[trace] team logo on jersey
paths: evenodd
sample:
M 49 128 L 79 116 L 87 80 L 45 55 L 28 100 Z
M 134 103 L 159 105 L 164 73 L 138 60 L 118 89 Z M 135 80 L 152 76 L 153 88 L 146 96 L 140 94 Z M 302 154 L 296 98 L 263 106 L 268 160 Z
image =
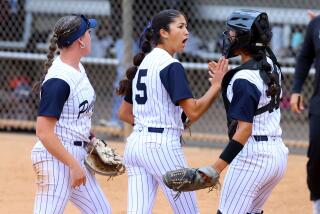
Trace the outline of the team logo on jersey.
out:
M 89 106 L 89 102 L 86 100 L 79 104 L 79 108 L 78 119 L 80 118 L 81 114 L 88 113 L 91 111 L 91 113 L 94 105 L 94 102 L 95 98 L 92 103 L 91 101 L 91 103 Z

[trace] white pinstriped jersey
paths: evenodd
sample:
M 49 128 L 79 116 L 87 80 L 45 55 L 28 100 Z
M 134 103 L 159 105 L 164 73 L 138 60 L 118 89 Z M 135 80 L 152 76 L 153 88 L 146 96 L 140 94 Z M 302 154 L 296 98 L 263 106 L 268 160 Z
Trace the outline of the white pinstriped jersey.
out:
M 280 119 L 281 117 L 280 108 L 274 109 L 270 114 L 268 111 L 256 116 L 254 116 L 253 123 L 252 135 L 258 135 L 277 136 L 281 136 L 282 132 L 280 125 Z M 227 88 L 227 96 L 229 101 L 231 102 L 233 95 L 232 87 L 234 82 L 238 79 L 242 79 L 247 80 L 251 83 L 254 84 L 261 93 L 261 96 L 259 101 L 258 108 L 262 107 L 266 105 L 271 101 L 271 97 L 267 97 L 266 92 L 268 85 L 264 84 L 262 79 L 259 73 L 259 70 L 240 70 L 233 76 Z M 268 57 L 268 61 L 272 66 L 274 70 L 272 61 Z M 281 76 L 279 73 L 279 79 Z M 279 69 L 276 70 L 279 72 Z M 281 79 L 279 82 L 281 83 Z
M 61 79 L 65 81 L 70 87 L 70 92 L 69 96 L 64 105 L 59 119 L 56 124 L 55 131 L 56 134 L 62 142 L 85 141 L 89 141 L 88 136 L 89 138 L 91 126 L 91 118 L 96 97 L 94 90 L 92 86 L 89 81 L 84 68 L 81 63 L 79 64 L 80 72 L 76 70 L 72 67 L 62 62 L 59 55 L 54 61 L 47 74 L 43 83 L 43 84 L 50 79 L 55 78 Z
M 162 49 L 158 48 L 154 48 L 144 59 L 139 68 L 133 80 L 132 94 L 133 106 L 133 111 L 135 124 L 139 124 L 145 127 L 154 127 L 176 129 L 183 130 L 183 125 L 181 119 L 182 108 L 178 105 L 176 106 L 172 101 L 166 89 L 161 81 L 160 73 L 164 68 L 173 63 L 179 63 L 179 61 L 173 58 L 169 53 Z
M 143 60 L 132 82 L 132 96 L 126 96 L 124 100 L 133 104 L 134 124 L 133 133 L 128 137 L 124 155 L 124 160 L 128 173 L 128 195 L 133 196 L 128 198 L 128 208 L 127 213 L 152 213 L 152 210 L 157 190 L 159 186 L 162 188 L 175 214 L 176 213 L 185 213 L 192 214 L 199 213 L 195 192 L 188 192 L 182 193 L 178 199 L 174 199 L 175 193 L 163 184 L 162 175 L 167 171 L 174 170 L 178 166 L 183 167 L 187 167 L 187 163 L 184 157 L 181 145 L 180 138 L 183 127 L 181 118 L 182 108 L 178 105 L 179 101 L 193 97 L 187 79 L 184 69 L 180 63 L 164 50 L 159 48 L 154 48 Z
M 281 135 L 282 131 L 280 125 L 280 108 L 275 109 L 271 112 L 267 111 L 259 115 L 254 116 L 257 109 L 270 103 L 270 98 L 266 96 L 267 85 L 264 84 L 258 70 L 239 70 L 232 78 L 227 88 L 227 97 L 230 102 L 227 114 L 228 118 L 252 123 L 253 127 L 251 135 L 241 151 L 232 161 L 225 176 L 220 198 L 219 207 L 219 211 L 224 214 L 235 213 L 262 213 L 263 206 L 274 188 L 279 183 L 285 172 L 287 165 L 288 150 L 282 141 Z M 272 61 L 268 58 L 268 62 L 273 65 Z
M 66 205 L 69 200 L 81 210 L 81 213 L 111 213 L 111 208 L 92 172 L 82 164 L 87 153 L 83 145 L 76 145 L 75 142 L 84 141 L 89 141 L 89 137 L 91 126 L 91 117 L 95 100 L 95 93 L 88 79 L 83 66 L 79 63 L 80 71 L 78 71 L 61 61 L 60 57 L 57 57 L 48 71 L 42 86 L 41 94 L 41 98 L 38 111 L 38 116 L 51 117 L 57 118 L 57 122 L 55 128 L 55 133 L 58 137 L 66 150 L 81 164 L 84 169 L 87 182 L 86 186 L 82 185 L 75 189 L 71 187 L 70 178 L 70 169 L 50 153 L 38 139 L 37 142 L 33 148 L 31 157 L 34 170 L 37 176 L 37 190 L 34 207 L 34 213 L 63 213 Z

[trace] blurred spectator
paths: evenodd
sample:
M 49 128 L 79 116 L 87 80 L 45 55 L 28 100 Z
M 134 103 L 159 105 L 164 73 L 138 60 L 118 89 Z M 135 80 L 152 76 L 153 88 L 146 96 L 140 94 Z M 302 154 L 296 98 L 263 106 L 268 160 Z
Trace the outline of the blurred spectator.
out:
M 1 116 L 4 118 L 12 118 L 20 120 L 27 120 L 30 115 L 32 115 L 32 111 L 34 111 L 34 106 L 31 106 L 32 102 L 31 96 L 32 92 L 32 88 L 28 77 L 24 75 L 17 74 L 9 78 L 7 84 L 8 90 L 3 90 L 1 95 L 0 102 L 2 106 L 1 111 Z
M 292 52 L 293 56 L 297 56 L 296 55 L 299 50 L 299 48 L 300 48 L 303 41 L 303 37 L 302 32 L 298 30 L 298 31 L 293 32 L 292 35 L 290 43 L 290 47 L 292 50 Z

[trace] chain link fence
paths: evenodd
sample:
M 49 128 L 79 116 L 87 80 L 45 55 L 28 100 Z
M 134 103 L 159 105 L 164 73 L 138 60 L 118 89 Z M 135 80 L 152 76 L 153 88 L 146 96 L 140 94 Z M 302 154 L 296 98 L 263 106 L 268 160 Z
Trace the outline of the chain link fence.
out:
M 220 55 L 219 44 L 219 36 L 224 29 L 227 16 L 236 8 L 251 8 L 266 11 L 273 26 L 273 37 L 271 45 L 281 64 L 285 79 L 284 84 L 284 96 L 281 104 L 283 135 L 287 141 L 292 140 L 306 142 L 308 135 L 307 111 L 300 115 L 291 113 L 289 107 L 289 99 L 296 56 L 301 46 L 308 22 L 307 9 L 311 8 L 320 13 L 320 3 L 316 0 L 293 0 L 289 2 L 284 0 L 272 0 L 268 1 L 252 0 L 156 0 L 64 0 L 0 0 L 0 90 L 1 94 L 0 99 L 0 129 L 18 128 L 33 129 L 36 116 L 39 96 L 31 92 L 32 84 L 40 78 L 51 31 L 58 18 L 64 15 L 75 13 L 97 18 L 99 25 L 92 33 L 92 54 L 83 60 L 89 77 L 96 91 L 97 99 L 93 121 L 93 125 L 100 131 L 123 136 L 123 124 L 117 120 L 116 113 L 119 106 L 120 98 L 114 96 L 115 87 L 123 76 L 127 66 L 131 63 L 128 59 L 137 51 L 139 36 L 153 15 L 163 9 L 174 8 L 183 11 L 188 18 L 188 28 L 191 35 L 184 53 L 175 56 L 184 64 L 195 98 L 203 95 L 210 85 L 207 79 L 207 61 L 212 60 L 217 60 Z M 192 128 L 193 139 L 201 141 L 226 140 L 226 123 L 223 103 L 220 98 L 201 119 Z M 303 93 L 308 101 L 313 90 L 313 78 L 314 70 L 312 69 L 305 85 Z M 231 64 L 235 65 L 239 63 L 239 59 L 232 59 Z

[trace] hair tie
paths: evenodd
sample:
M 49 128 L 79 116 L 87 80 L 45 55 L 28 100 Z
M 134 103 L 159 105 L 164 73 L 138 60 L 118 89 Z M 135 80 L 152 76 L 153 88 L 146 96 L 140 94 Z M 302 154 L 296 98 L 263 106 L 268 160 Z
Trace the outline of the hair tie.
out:
M 152 23 L 150 20 L 147 25 L 144 29 L 140 36 L 139 41 L 139 47 L 140 49 L 142 44 L 143 38 L 144 38 L 146 33 L 149 32 L 150 32 L 152 35 L 154 30 L 152 28 Z
M 145 27 L 143 32 L 145 33 L 145 32 L 149 30 L 153 31 L 152 27 L 152 23 L 153 22 L 149 21 L 146 27 Z

